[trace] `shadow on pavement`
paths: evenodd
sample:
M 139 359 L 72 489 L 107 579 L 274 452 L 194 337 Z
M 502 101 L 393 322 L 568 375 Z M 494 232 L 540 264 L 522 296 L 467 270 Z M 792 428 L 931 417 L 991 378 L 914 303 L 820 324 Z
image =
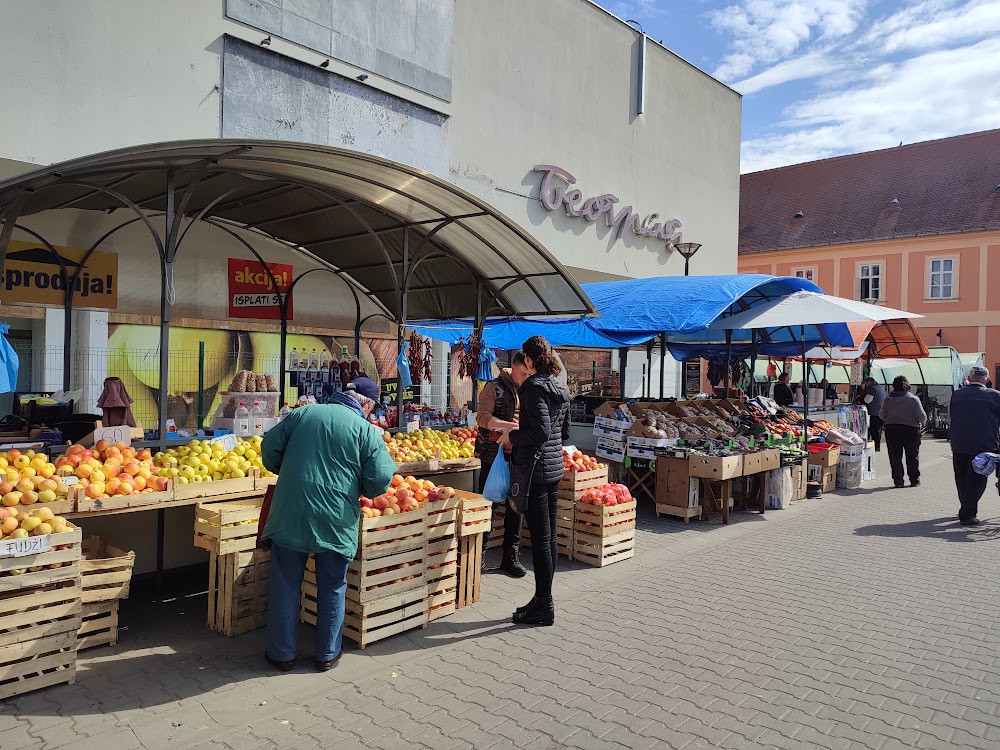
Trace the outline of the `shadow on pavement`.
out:
M 962 526 L 954 515 L 940 518 L 914 521 L 897 524 L 882 524 L 860 527 L 853 532 L 857 536 L 867 536 L 938 539 L 951 542 L 978 542 L 1000 540 L 1000 519 L 991 519 L 976 527 Z

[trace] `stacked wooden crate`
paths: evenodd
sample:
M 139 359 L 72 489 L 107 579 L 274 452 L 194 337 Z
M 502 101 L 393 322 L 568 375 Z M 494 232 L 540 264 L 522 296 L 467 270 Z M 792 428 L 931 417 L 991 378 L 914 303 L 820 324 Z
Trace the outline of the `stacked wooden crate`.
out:
M 4 555 L 19 554 L 0 558 L 0 700 L 50 686 L 75 682 L 77 657 L 77 634 L 81 626 L 82 592 L 80 568 L 82 537 L 80 528 L 59 534 L 25 539 L 4 540 Z
M 108 544 L 98 536 L 83 539 L 81 566 L 82 588 L 82 621 L 77 638 L 78 650 L 104 645 L 117 645 L 119 601 L 128 597 L 135 558 L 134 551 L 126 552 Z
M 418 627 L 425 627 L 428 621 L 427 534 L 427 507 L 401 514 L 360 519 L 358 554 L 348 567 L 345 609 L 344 636 L 356 642 L 362 648 L 390 636 Z M 309 559 L 302 591 L 301 620 L 316 625 L 318 595 L 315 562 Z
M 481 577 L 484 546 L 484 538 L 490 530 L 493 514 L 493 504 L 480 495 L 462 491 L 457 492 L 460 499 L 459 528 L 458 588 L 456 607 L 461 608 L 479 601 L 481 593 Z
M 598 567 L 634 557 L 636 524 L 636 501 L 612 506 L 594 505 L 577 502 L 575 515 L 574 559 Z
M 428 617 L 432 621 L 453 613 L 456 608 L 457 599 L 459 547 L 458 526 L 460 498 L 449 489 L 445 494 L 450 494 L 448 498 L 440 497 L 426 502 L 427 513 L 427 535 Z
M 607 484 L 609 480 L 608 468 L 606 467 L 590 471 L 566 471 L 559 485 L 557 505 L 556 538 L 558 553 L 573 559 L 575 554 L 576 510 L 580 499 L 587 491 Z
M 262 496 L 228 501 L 199 503 L 195 508 L 194 544 L 210 552 L 209 569 L 207 627 L 232 638 L 265 625 L 268 596 L 269 566 L 269 552 L 255 548 L 263 500 Z

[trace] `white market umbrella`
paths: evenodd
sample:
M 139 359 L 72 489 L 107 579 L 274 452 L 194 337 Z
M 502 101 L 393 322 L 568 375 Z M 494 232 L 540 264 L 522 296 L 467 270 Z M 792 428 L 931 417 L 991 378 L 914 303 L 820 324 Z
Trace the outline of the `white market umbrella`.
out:
M 801 326 L 889 320 L 903 318 L 917 318 L 922 316 L 895 309 L 813 292 L 801 291 L 757 306 L 735 315 L 714 321 L 709 328 L 725 330 L 778 328 L 793 325 Z
M 718 319 L 712 323 L 711 328 L 729 331 L 735 330 L 775 328 L 798 325 L 802 341 L 803 393 L 804 420 L 803 427 L 803 444 L 808 442 L 806 425 L 809 409 L 808 370 L 808 356 L 805 339 L 805 326 L 841 323 L 874 322 L 904 318 L 917 318 L 922 316 L 895 309 L 814 292 L 800 291 L 781 298 L 768 302 L 732 316 Z

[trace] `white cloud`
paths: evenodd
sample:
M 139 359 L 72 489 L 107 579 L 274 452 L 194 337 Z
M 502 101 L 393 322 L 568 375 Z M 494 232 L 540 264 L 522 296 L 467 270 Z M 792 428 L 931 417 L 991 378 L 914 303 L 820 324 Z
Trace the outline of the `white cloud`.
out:
M 934 51 L 895 63 L 884 63 L 867 72 L 860 72 L 856 85 L 824 92 L 810 99 L 794 103 L 785 112 L 786 118 L 779 126 L 786 132 L 743 141 L 742 170 L 746 172 L 842 154 L 893 146 L 902 141 L 906 143 L 1000 127 L 1000 38 L 992 37 L 973 45 Z
M 732 49 L 715 71 L 714 76 L 726 81 L 745 77 L 760 66 L 780 61 L 811 40 L 830 41 L 855 33 L 869 0 L 743 0 L 739 3 L 709 13 L 710 22 L 715 29 L 732 38 Z
M 835 62 L 826 51 L 817 50 L 778 63 L 758 74 L 732 84 L 732 87 L 744 95 L 752 94 L 770 87 L 793 81 L 814 78 L 827 74 L 835 66 Z
M 663 13 L 663 9 L 658 6 L 657 0 L 632 0 L 625 2 L 618 2 L 610 5 L 609 10 L 617 16 L 625 20 L 634 19 L 651 19 Z
M 928 0 L 907 8 L 876 22 L 860 41 L 861 46 L 875 44 L 885 53 L 893 53 L 903 51 L 926 51 L 982 38 L 988 35 L 1000 32 L 1000 2 L 996 0 L 974 0 L 964 3 L 953 0 Z

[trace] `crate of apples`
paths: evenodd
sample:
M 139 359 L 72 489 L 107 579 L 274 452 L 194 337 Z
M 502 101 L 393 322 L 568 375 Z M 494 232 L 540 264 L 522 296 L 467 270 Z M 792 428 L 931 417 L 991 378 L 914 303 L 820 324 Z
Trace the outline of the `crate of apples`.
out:
M 30 506 L 39 503 L 47 503 L 66 498 L 69 489 L 57 478 L 57 464 L 53 464 L 47 455 L 30 450 L 23 452 L 15 449 L 5 452 L 0 452 L 0 507 Z
M 593 489 L 589 490 L 582 495 L 579 502 L 585 504 L 611 507 L 632 502 L 633 499 L 627 487 L 623 485 L 615 483 L 609 483 Z
M 170 484 L 168 478 L 156 476 L 158 469 L 154 466 L 149 449 L 139 449 L 120 443 L 111 444 L 108 440 L 101 440 L 91 450 L 81 445 L 71 445 L 56 463 L 56 472 L 59 477 L 75 476 L 87 497 L 93 499 L 124 495 L 146 494 L 166 490 Z
M 56 515 L 48 508 L 43 506 L 32 509 L 25 509 L 9 507 L 0 507 L 0 539 L 14 539 L 51 534 L 58 534 L 71 531 L 75 528 L 64 518 Z
M 426 502 L 454 496 L 455 490 L 445 487 L 438 487 L 431 481 L 417 479 L 411 476 L 405 478 L 397 474 L 393 476 L 388 491 L 374 498 L 360 497 L 361 515 L 367 518 L 399 514 L 419 509 Z
M 570 452 L 563 448 L 564 471 L 585 472 L 606 468 L 595 457 L 589 456 L 579 451 Z

